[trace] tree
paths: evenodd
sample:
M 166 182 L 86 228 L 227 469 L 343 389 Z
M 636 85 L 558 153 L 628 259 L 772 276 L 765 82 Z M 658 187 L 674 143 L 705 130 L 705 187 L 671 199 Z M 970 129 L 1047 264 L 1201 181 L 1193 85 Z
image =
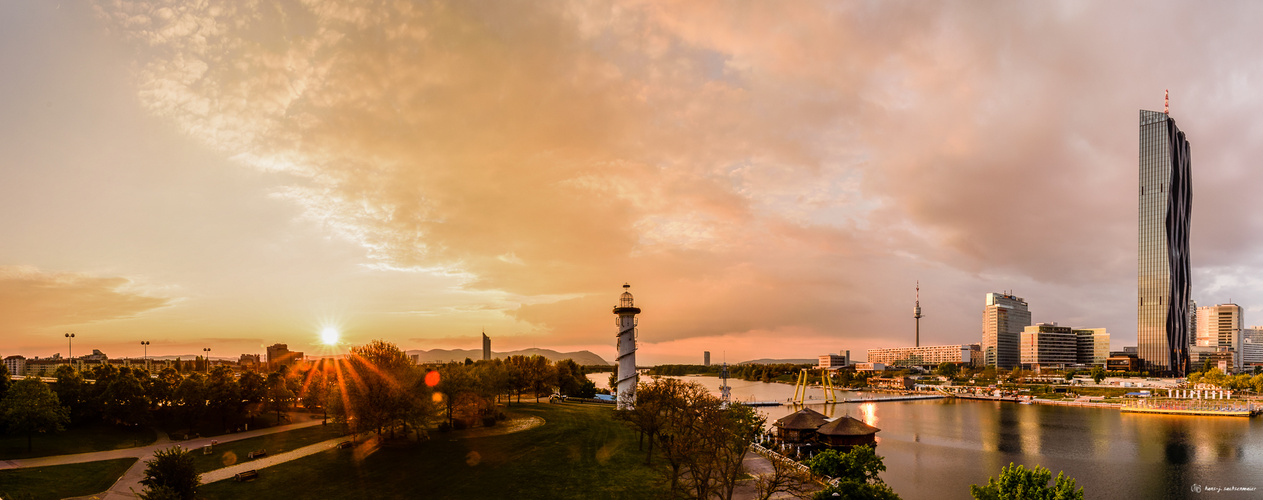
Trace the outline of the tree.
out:
M 237 383 L 239 388 L 241 400 L 245 408 L 246 417 L 253 423 L 253 418 L 267 397 L 267 387 L 265 378 L 260 374 L 252 370 L 247 370 L 238 378 Z
M 812 498 L 816 500 L 899 500 L 898 495 L 887 485 L 883 483 L 858 483 L 843 481 L 819 491 Z
M 192 453 L 184 450 L 177 446 L 155 451 L 153 459 L 147 461 L 143 479 L 139 482 L 146 487 L 141 497 L 148 499 L 171 498 L 170 494 L 174 493 L 176 498 L 187 500 L 195 500 L 196 491 L 200 483 L 200 475 L 196 470 Z
M 62 431 L 64 424 L 70 423 L 69 410 L 58 402 L 56 393 L 40 380 L 33 377 L 21 380 L 9 386 L 9 391 L 0 402 L 0 417 L 8 426 L 11 432 L 27 435 L 27 452 L 32 448 L 32 439 L 35 433 L 48 433 Z
M 268 375 L 266 382 L 266 400 L 267 410 L 276 412 L 276 422 L 280 424 L 282 416 L 281 412 L 288 409 L 295 396 L 286 383 L 283 375 L 279 372 L 273 372 Z
M 230 367 L 221 364 L 212 369 L 206 383 L 206 392 L 210 414 L 219 416 L 221 428 L 226 431 L 230 427 L 229 423 L 230 419 L 237 419 L 241 412 L 243 400 L 240 391 L 240 387 Z
M 10 375 L 6 366 L 0 363 L 0 401 L 4 398 L 11 383 Z
M 199 373 L 192 373 L 181 381 L 174 394 L 174 400 L 179 402 L 180 412 L 184 418 L 188 427 L 192 428 L 197 418 L 203 414 L 206 403 L 205 377 Z
M 1096 384 L 1100 384 L 1106 377 L 1106 372 L 1104 368 L 1098 366 L 1091 369 L 1091 374 L 1092 378 Z
M 28 452 L 32 450 L 32 438 L 35 433 L 48 433 L 61 431 L 69 421 L 69 410 L 60 405 L 57 395 L 43 382 L 37 378 L 29 377 L 11 385 L 2 401 L 0 399 L 0 417 L 14 433 L 25 433 L 28 438 Z
M 810 473 L 804 470 L 795 462 L 778 454 L 766 458 L 772 470 L 756 477 L 756 493 L 758 500 L 768 500 L 778 494 L 784 494 L 796 498 L 803 498 L 818 487 Z
M 149 404 L 142 382 L 130 371 L 115 376 L 111 379 L 102 394 L 101 399 L 103 406 L 104 415 L 111 421 L 125 425 L 133 426 L 148 422 Z
M 1033 469 L 1026 469 L 1023 465 L 1011 464 L 1007 467 L 1003 467 L 999 478 L 989 478 L 987 486 L 971 485 L 970 490 L 973 497 L 978 500 L 1082 500 L 1084 496 L 1082 488 L 1076 488 L 1075 480 L 1065 476 L 1064 472 L 1059 472 L 1053 485 L 1048 484 L 1052 478 L 1051 471 L 1041 466 L 1037 466 Z
M 882 482 L 878 474 L 886 470 L 882 458 L 876 454 L 872 446 L 855 446 L 850 451 L 845 453 L 835 450 L 826 450 L 818 454 L 813 458 L 805 462 L 814 475 L 837 478 L 844 481 L 850 481 L 858 483 L 877 483 Z
M 951 378 L 956 376 L 959 371 L 959 367 L 957 364 L 949 362 L 943 362 L 935 370 L 937 374 L 943 376 Z

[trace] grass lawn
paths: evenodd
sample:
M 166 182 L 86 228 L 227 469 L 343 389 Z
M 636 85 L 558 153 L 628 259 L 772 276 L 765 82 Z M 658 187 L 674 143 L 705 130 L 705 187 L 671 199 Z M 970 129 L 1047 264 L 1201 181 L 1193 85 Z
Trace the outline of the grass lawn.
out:
M 151 428 L 130 428 L 101 424 L 96 424 L 68 428 L 63 432 L 48 434 L 36 434 L 32 441 L 32 451 L 27 453 L 27 435 L 6 434 L 0 435 L 0 459 L 28 458 L 46 456 L 101 451 L 147 445 L 156 441 L 156 433 Z
M 0 471 L 0 498 L 21 500 L 60 499 L 69 497 L 89 495 L 107 490 L 136 462 L 137 458 L 124 458 L 119 459 L 55 466 L 4 470 Z
M 644 453 L 637 450 L 637 434 L 625 424 L 612 419 L 612 406 L 600 405 L 542 403 L 514 405 L 509 412 L 512 417 L 539 416 L 546 421 L 545 425 L 517 433 L 469 439 L 453 439 L 450 434 L 434 433 L 431 440 L 411 445 L 387 446 L 357 462 L 352 450 L 332 450 L 261 470 L 259 479 L 245 483 L 222 481 L 199 488 L 199 499 L 260 498 L 290 499 L 318 494 L 322 498 L 402 499 L 427 498 L 537 498 L 541 499 L 640 498 L 666 497 L 666 486 L 659 468 L 643 466 Z
M 200 448 L 192 450 L 198 472 L 204 472 L 251 460 L 247 457 L 249 452 L 264 449 L 271 455 L 294 450 L 315 443 L 343 435 L 341 426 L 330 424 L 310 427 L 215 445 L 212 454 L 205 456 Z

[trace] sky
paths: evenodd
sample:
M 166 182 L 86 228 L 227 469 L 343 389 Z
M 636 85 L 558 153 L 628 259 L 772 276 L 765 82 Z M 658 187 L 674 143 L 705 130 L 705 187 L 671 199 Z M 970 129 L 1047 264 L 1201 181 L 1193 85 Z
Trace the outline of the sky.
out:
M 498 352 L 524 348 L 588 349 L 612 361 L 617 331 L 611 309 L 627 282 L 640 308 L 638 364 L 701 362 L 704 350 L 716 361 L 786 358 L 912 345 L 918 282 L 923 346 L 980 342 L 984 294 L 1009 290 L 1028 301 L 1033 321 L 1109 329 L 1114 349 L 1135 344 L 1139 109 L 1160 110 L 1169 89 L 1171 114 L 1192 143 L 1192 294 L 1201 306 L 1233 301 L 1245 307 L 1245 324 L 1263 324 L 1263 216 L 1254 193 L 1263 182 L 1263 31 L 1256 29 L 1263 5 L 1246 2 L 1061 2 L 359 1 L 205 2 L 101 0 L 94 2 L 0 2 L 0 355 L 65 356 L 70 331 L 76 356 L 97 348 L 114 357 L 149 355 L 258 353 L 277 341 L 313 356 L 382 338 L 406 349 L 478 348 L 484 330 Z M 341 331 L 341 345 L 321 346 L 319 333 L 328 326 Z

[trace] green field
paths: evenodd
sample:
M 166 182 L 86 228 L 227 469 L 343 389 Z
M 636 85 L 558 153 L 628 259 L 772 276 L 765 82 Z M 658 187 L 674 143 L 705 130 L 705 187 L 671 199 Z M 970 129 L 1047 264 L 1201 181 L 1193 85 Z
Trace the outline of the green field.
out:
M 22 500 L 60 499 L 69 497 L 89 495 L 107 490 L 136 462 L 137 458 L 124 458 L 119 459 L 54 466 L 4 470 L 0 471 L 0 498 Z
M 0 436 L 0 459 L 27 458 L 111 450 L 141 446 L 153 443 L 156 439 L 156 434 L 151 428 L 130 428 L 99 424 L 68 428 L 62 432 L 47 434 L 36 434 L 32 441 L 32 451 L 27 453 L 27 437 L 23 435 L 5 434 Z
M 514 405 L 510 417 L 540 416 L 547 422 L 542 426 L 512 434 L 457 440 L 450 434 L 435 433 L 428 442 L 387 446 L 357 462 L 352 450 L 331 450 L 259 471 L 260 479 L 240 484 L 227 480 L 200 487 L 198 497 L 207 499 L 260 498 L 289 499 L 317 494 L 324 498 L 402 499 L 425 498 L 525 498 L 530 499 L 653 498 L 666 496 L 666 487 L 659 469 L 643 466 L 644 453 L 637 451 L 637 434 L 624 424 L 611 419 L 613 409 L 607 405 L 559 404 Z
M 297 449 L 312 444 L 343 435 L 341 426 L 330 424 L 310 427 L 215 445 L 212 454 L 206 456 L 200 448 L 192 449 L 198 473 L 205 472 L 247 461 L 249 452 L 262 449 L 273 455 Z

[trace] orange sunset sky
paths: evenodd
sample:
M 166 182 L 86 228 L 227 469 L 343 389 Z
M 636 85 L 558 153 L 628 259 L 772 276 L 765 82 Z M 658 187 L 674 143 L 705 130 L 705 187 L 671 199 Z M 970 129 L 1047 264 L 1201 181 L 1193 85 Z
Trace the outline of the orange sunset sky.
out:
M 1263 210 L 1257 209 L 1263 153 L 1263 4 L 1241 2 L 1068 2 L 350 1 L 206 2 L 104 0 L 93 2 L 0 2 L 0 356 L 66 354 L 65 332 L 76 332 L 75 355 L 99 349 L 114 357 L 139 356 L 147 339 L 150 355 L 259 353 L 272 342 L 320 355 L 319 332 L 328 325 L 341 330 L 343 347 L 383 338 L 406 349 L 479 348 L 483 328 L 498 352 L 521 348 L 588 349 L 612 361 L 616 330 L 610 308 L 628 281 L 642 312 L 640 364 L 718 360 L 813 357 L 826 352 L 912 345 L 914 286 L 921 281 L 922 345 L 980 342 L 984 293 L 1010 290 L 1029 301 L 1034 320 L 1110 330 L 1115 348 L 1135 344 L 1138 109 L 1162 110 L 1164 89 L 1172 93 L 1171 113 L 1193 144 L 1192 293 L 1201 306 L 1233 300 L 1245 308 L 1246 324 L 1260 324 Z

